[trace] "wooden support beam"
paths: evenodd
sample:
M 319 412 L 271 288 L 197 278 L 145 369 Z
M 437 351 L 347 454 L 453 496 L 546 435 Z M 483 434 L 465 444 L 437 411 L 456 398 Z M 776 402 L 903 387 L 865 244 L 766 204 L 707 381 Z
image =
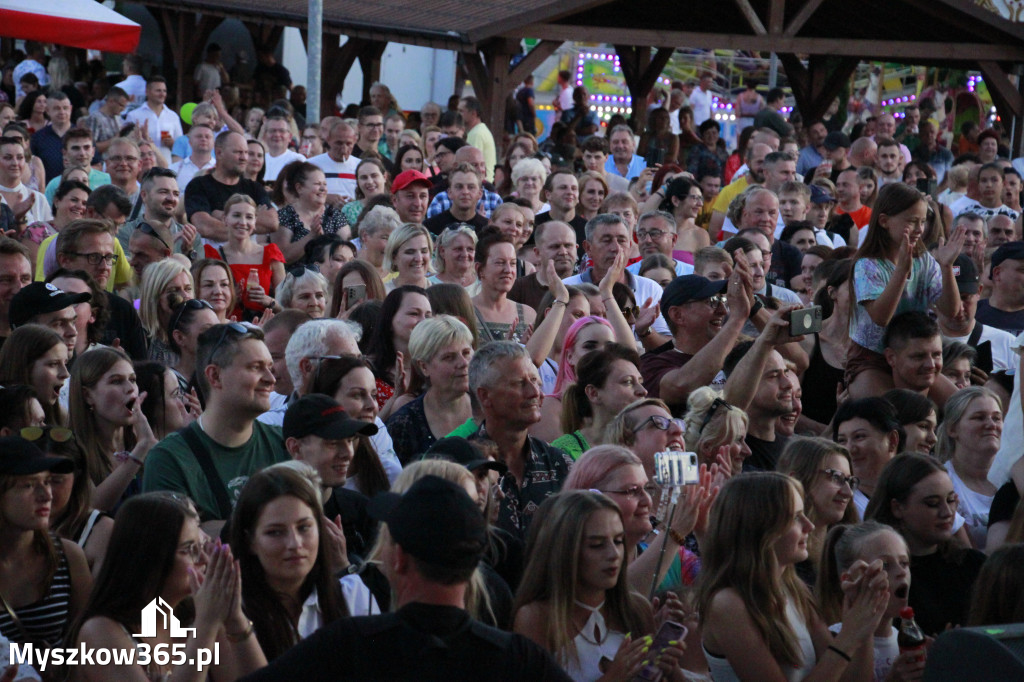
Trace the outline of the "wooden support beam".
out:
M 990 94 L 998 108 L 1004 110 L 1001 114 L 1009 118 L 1024 114 L 1024 100 L 1017 88 L 1000 65 L 993 61 L 980 61 L 979 66 Z
M 784 28 L 783 35 L 789 37 L 795 36 L 798 32 L 822 4 L 823 0 L 806 0 L 803 5 L 797 13 Z
M 510 81 L 514 84 L 520 83 L 528 75 L 536 69 L 562 45 L 562 41 L 551 41 L 545 40 L 539 42 L 522 60 L 511 69 L 509 73 Z
M 478 53 L 467 53 L 463 55 L 465 67 L 470 80 L 477 97 L 482 102 L 489 100 L 491 83 L 489 73 L 489 64 L 485 63 L 483 56 Z
M 334 115 L 336 95 L 342 91 L 345 80 L 356 60 L 358 55 L 365 47 L 365 41 L 358 38 L 351 38 L 343 45 L 339 45 L 338 37 L 334 35 L 325 35 L 323 47 L 321 90 L 321 120 L 325 117 Z
M 769 11 L 768 33 L 775 35 L 779 35 L 783 32 L 785 8 L 786 0 L 771 0 Z
M 806 68 L 795 54 L 779 52 L 778 56 L 786 72 L 798 109 L 801 113 L 805 122 L 820 118 L 843 87 L 859 63 L 859 59 L 849 58 L 839 60 L 818 55 L 811 55 Z
M 621 69 L 632 100 L 632 115 L 638 130 L 642 130 L 646 123 L 647 113 L 646 101 L 658 78 L 674 52 L 674 47 L 659 47 L 652 59 L 651 48 L 646 46 L 637 47 L 617 44 L 615 48 L 618 55 Z
M 357 55 L 363 76 L 362 91 L 362 102 L 364 106 L 370 104 L 370 89 L 372 85 L 380 80 L 381 59 L 387 43 L 380 41 L 366 41 L 364 48 Z
M 796 54 L 825 54 L 897 61 L 906 60 L 928 63 L 976 64 L 978 60 L 994 60 L 1010 62 L 1024 62 L 1024 44 L 1006 44 L 969 43 L 961 44 L 917 41 L 873 40 L 836 40 L 832 38 L 812 38 L 724 33 L 602 27 L 596 35 L 613 44 L 636 45 L 684 45 L 697 48 L 786 52 Z M 523 29 L 522 34 L 550 40 L 578 40 L 589 28 L 571 25 L 535 24 Z
M 749 0 L 735 0 L 738 7 L 752 29 L 756 35 L 763 36 L 768 33 L 763 23 L 751 4 Z

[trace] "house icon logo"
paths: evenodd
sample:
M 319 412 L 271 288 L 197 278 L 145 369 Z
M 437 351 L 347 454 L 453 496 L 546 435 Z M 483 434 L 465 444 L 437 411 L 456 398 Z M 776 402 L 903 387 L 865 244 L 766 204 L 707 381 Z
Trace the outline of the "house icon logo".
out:
M 156 637 L 159 622 L 163 629 L 167 629 L 172 637 L 195 637 L 197 628 L 182 628 L 172 609 L 162 598 L 157 597 L 141 610 L 141 632 L 132 635 L 136 637 Z

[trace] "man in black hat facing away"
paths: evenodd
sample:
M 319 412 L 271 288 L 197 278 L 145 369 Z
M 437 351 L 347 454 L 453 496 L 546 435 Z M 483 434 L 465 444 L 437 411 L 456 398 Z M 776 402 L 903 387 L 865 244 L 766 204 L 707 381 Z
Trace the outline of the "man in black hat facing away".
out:
M 701 386 L 709 385 L 721 369 L 725 358 L 734 345 L 746 322 L 758 310 L 752 309 L 753 285 L 746 259 L 739 258 L 728 280 L 711 281 L 699 275 L 687 275 L 676 278 L 665 289 L 661 302 L 661 310 L 673 337 L 671 343 L 642 356 L 640 368 L 649 397 L 659 397 L 667 403 L 674 413 L 681 416 L 690 392 Z
M 404 495 L 381 493 L 370 502 L 369 512 L 387 525 L 379 564 L 395 592 L 397 612 L 382 615 L 341 619 L 314 633 L 263 669 L 244 679 L 254 682 L 262 680 L 504 680 L 561 681 L 570 680 L 546 651 L 522 636 L 491 628 L 473 620 L 464 608 L 467 585 L 482 556 L 487 540 L 486 524 L 478 508 L 466 492 L 454 484 L 430 475 L 416 482 Z

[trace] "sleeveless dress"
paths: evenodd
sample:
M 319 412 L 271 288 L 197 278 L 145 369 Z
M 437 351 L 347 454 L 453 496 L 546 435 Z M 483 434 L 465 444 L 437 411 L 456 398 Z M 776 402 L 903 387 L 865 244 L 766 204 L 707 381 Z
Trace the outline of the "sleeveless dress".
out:
M 589 611 L 590 615 L 580 632 L 573 640 L 577 651 L 577 661 L 569 661 L 565 668 L 568 675 L 576 682 L 593 682 L 603 675 L 599 664 L 604 657 L 612 661 L 625 638 L 625 633 L 609 631 L 603 616 L 600 612 L 605 602 L 594 608 L 576 600 L 576 605 Z
M 481 343 L 492 341 L 508 340 L 512 325 L 508 323 L 486 322 L 474 305 L 474 310 L 476 314 Z M 516 303 L 517 322 L 515 331 L 510 339 L 521 344 L 527 328 L 523 304 Z
M 783 675 L 791 682 L 798 682 L 806 677 L 816 664 L 816 655 L 810 634 L 803 616 L 796 607 L 792 599 L 788 599 L 786 605 L 786 617 L 792 629 L 796 636 L 797 646 L 801 653 L 802 663 L 799 667 L 780 665 Z M 712 679 L 716 682 L 740 682 L 740 679 L 726 658 L 712 653 L 707 648 L 703 647 L 708 664 Z
M 263 246 L 263 258 L 260 264 L 229 264 L 235 283 L 239 301 L 234 309 L 227 316 L 236 316 L 238 320 L 249 319 L 264 312 L 262 306 L 244 301 L 242 295 L 245 291 L 250 269 L 256 268 L 260 285 L 268 295 L 274 296 L 271 285 L 272 279 L 272 268 L 271 264 L 275 261 L 286 263 L 284 256 L 277 245 L 271 243 Z M 222 249 L 213 247 L 207 244 L 204 248 L 205 257 L 218 260 L 228 261 Z M 244 317 L 247 310 L 249 317 Z
M 12 610 L 17 617 L 16 622 L 6 608 L 0 609 L 0 630 L 13 642 L 20 643 L 35 642 L 44 642 L 51 646 L 58 646 L 67 633 L 69 622 L 69 611 L 71 595 L 71 579 L 69 565 L 60 538 L 51 532 L 50 538 L 58 557 L 58 566 L 47 592 L 42 598 L 33 603 Z

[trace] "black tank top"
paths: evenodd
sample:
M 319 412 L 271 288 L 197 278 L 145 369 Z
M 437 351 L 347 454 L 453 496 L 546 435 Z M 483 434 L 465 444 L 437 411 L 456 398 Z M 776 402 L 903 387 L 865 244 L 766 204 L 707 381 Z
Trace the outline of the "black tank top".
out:
M 832 367 L 825 359 L 821 351 L 820 337 L 816 333 L 814 346 L 808 367 L 804 374 L 802 385 L 802 398 L 803 412 L 808 418 L 823 424 L 829 424 L 837 408 L 836 393 L 839 382 L 843 379 L 844 369 Z

